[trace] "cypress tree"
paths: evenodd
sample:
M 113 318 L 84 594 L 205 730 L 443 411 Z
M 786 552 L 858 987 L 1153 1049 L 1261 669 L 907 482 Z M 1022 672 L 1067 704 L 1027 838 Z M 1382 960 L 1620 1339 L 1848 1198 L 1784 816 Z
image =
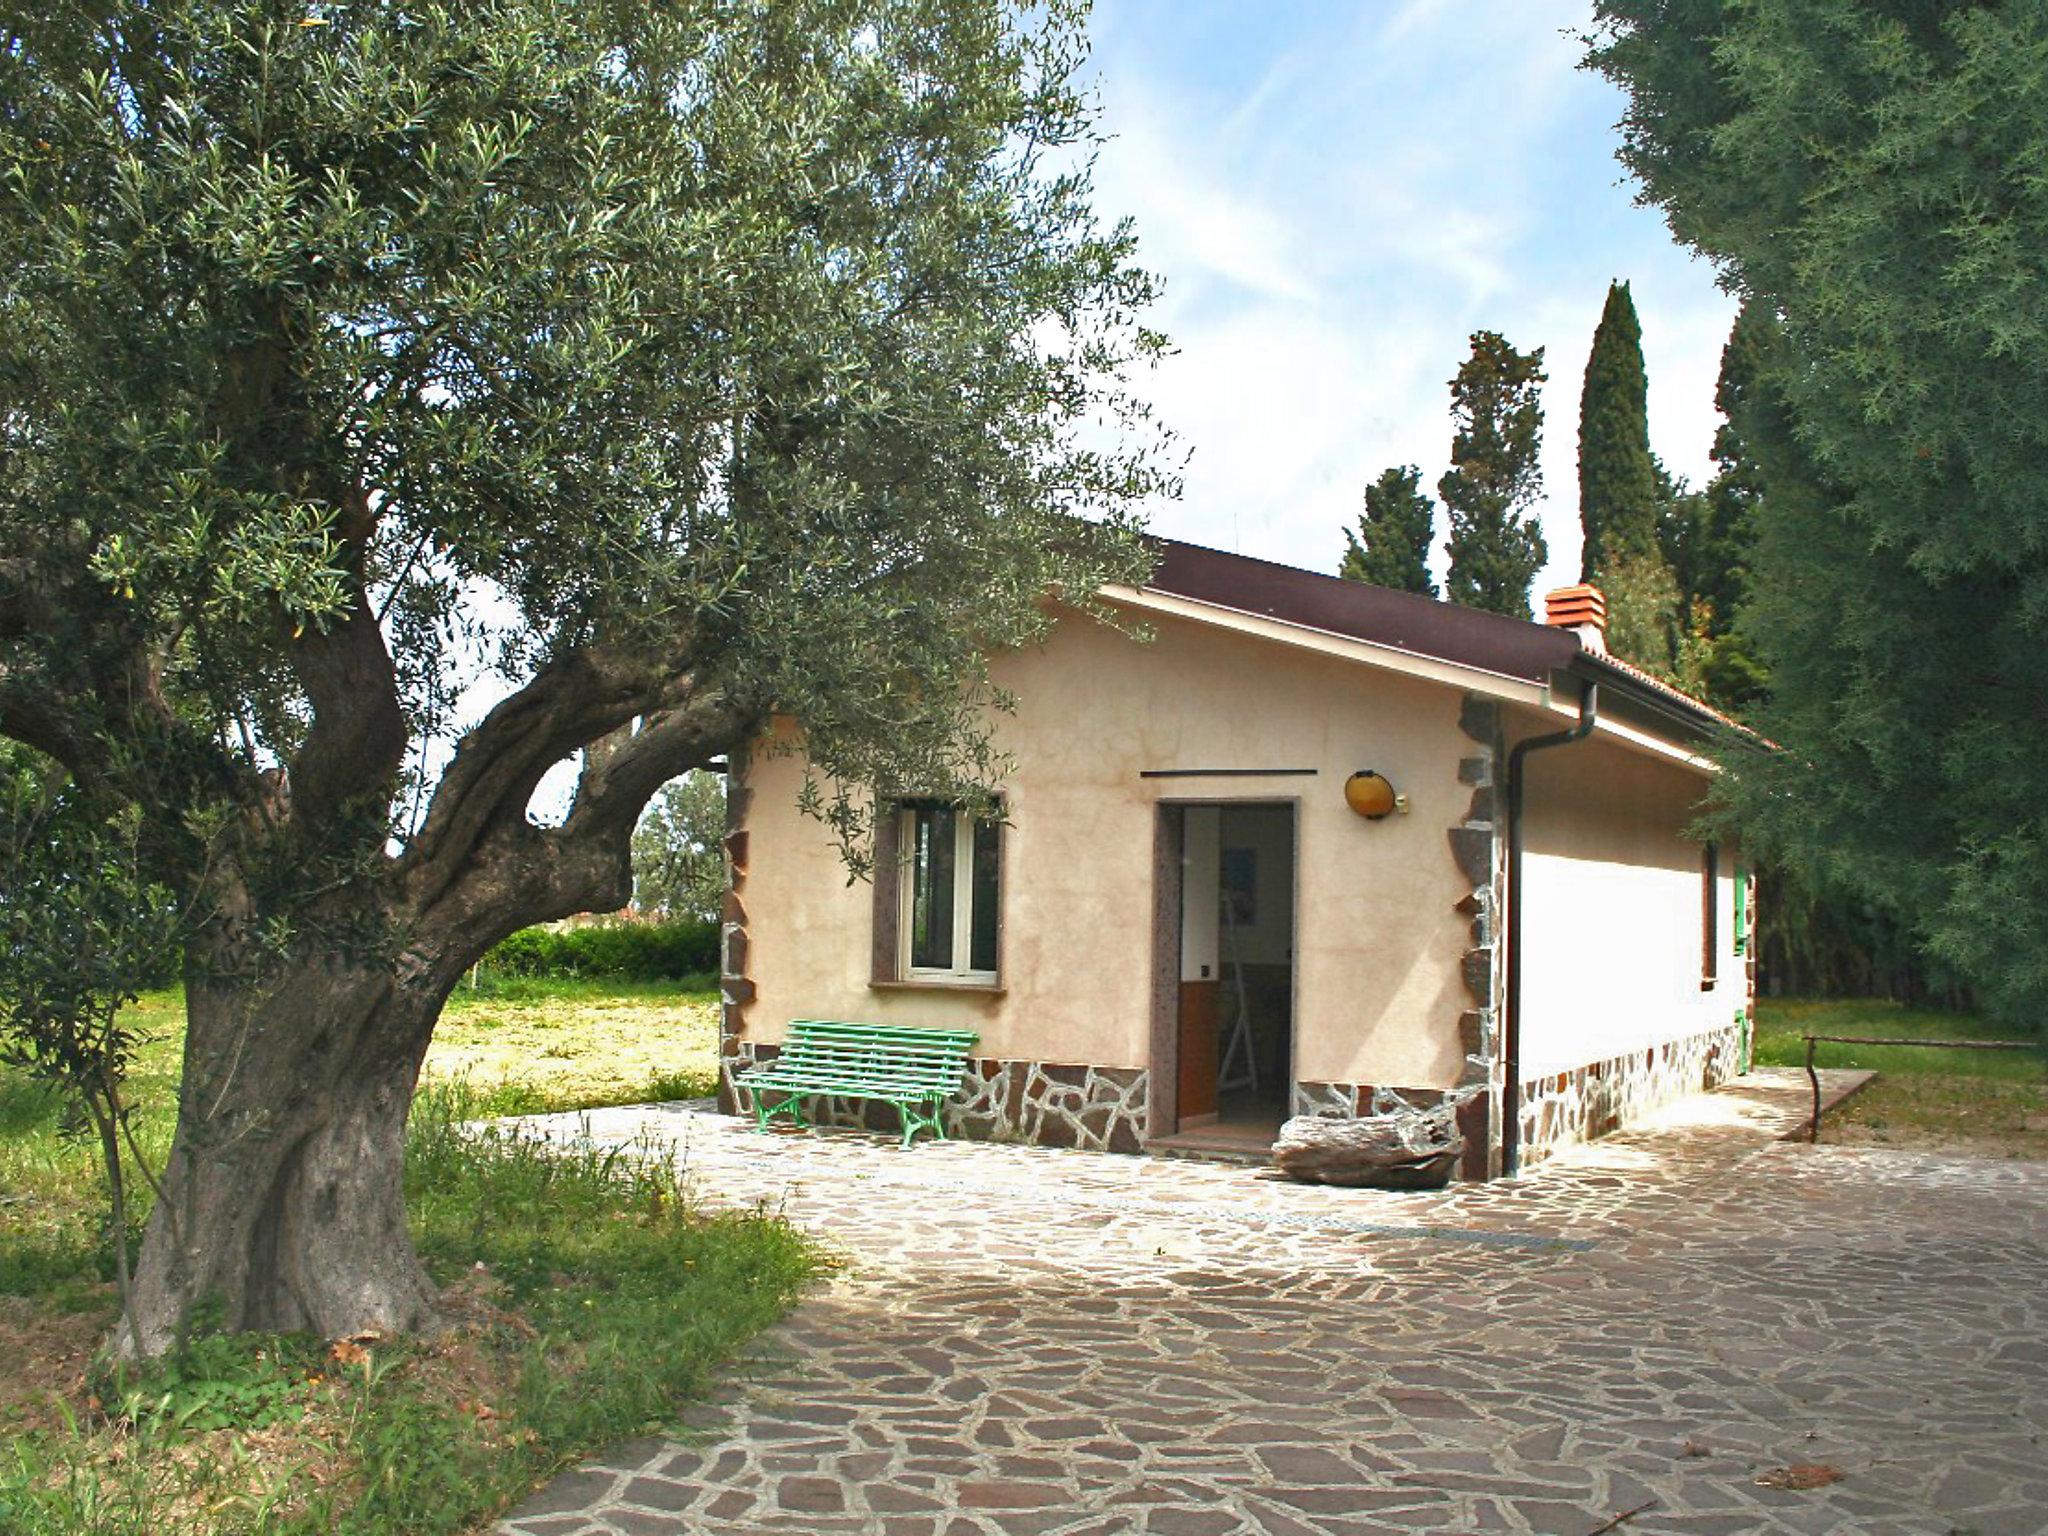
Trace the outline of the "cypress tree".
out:
M 1676 583 L 1682 649 L 1688 652 L 1680 680 L 1684 687 L 1726 709 L 1740 711 L 1762 696 L 1767 675 L 1740 622 L 1750 602 L 1757 524 L 1769 480 L 1780 500 L 1818 506 L 1828 501 L 1797 442 L 1779 394 L 1766 372 L 1784 345 L 1782 330 L 1768 307 L 1750 300 L 1739 312 L 1724 350 L 1715 399 L 1724 419 L 1712 443 L 1718 471 L 1703 492 L 1668 499 L 1660 519 L 1659 539 Z
M 1764 496 L 1764 454 L 1777 461 L 1779 478 L 1795 473 L 1799 457 L 1790 438 L 1790 424 L 1765 377 L 1770 358 L 1784 343 L 1775 315 L 1752 299 L 1739 311 L 1724 349 L 1715 402 L 1725 418 L 1712 447 L 1718 470 L 1707 491 L 1701 530 L 1686 583 L 1688 596 L 1708 609 L 1705 628 L 1716 637 L 1729 634 L 1749 595 L 1749 567 L 1754 541 L 1754 515 Z M 1750 437 L 1763 439 L 1753 448 Z
M 1583 533 L 1582 580 L 1598 582 L 1615 559 L 1655 554 L 1660 505 L 1658 478 L 1649 443 L 1646 402 L 1647 390 L 1639 322 L 1627 282 L 1611 283 L 1589 357 L 1581 397 L 1579 436 L 1579 490 Z
M 1345 530 L 1346 546 L 1339 573 L 1348 579 L 1436 597 L 1439 593 L 1426 564 L 1434 536 L 1435 506 L 1431 498 L 1420 491 L 1418 466 L 1390 467 L 1366 489 L 1357 531 Z
M 1547 546 L 1529 508 L 1542 488 L 1540 471 L 1542 348 L 1522 354 L 1497 332 L 1479 331 L 1471 337 L 1471 354 L 1450 383 L 1455 429 L 1451 467 L 1437 486 L 1448 515 L 1450 562 L 1446 596 L 1458 604 L 1525 618 L 1530 617 L 1529 586 L 1547 558 Z

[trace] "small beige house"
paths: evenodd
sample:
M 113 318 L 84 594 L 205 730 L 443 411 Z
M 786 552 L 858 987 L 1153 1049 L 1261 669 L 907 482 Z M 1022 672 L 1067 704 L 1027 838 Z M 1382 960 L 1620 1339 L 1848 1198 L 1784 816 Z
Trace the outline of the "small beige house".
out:
M 1585 587 L 1554 594 L 1542 625 L 1187 545 L 1165 542 L 1151 582 L 1105 596 L 1154 635 L 1143 643 L 1079 615 L 1063 617 L 1043 645 L 995 658 L 996 677 L 1020 702 L 994 726 L 1015 770 L 1001 788 L 1001 820 L 976 821 L 946 803 L 910 801 L 884 809 L 873 882 L 849 885 L 828 832 L 797 809 L 801 757 L 762 749 L 732 765 L 721 1092 L 733 1104 L 732 1075 L 774 1052 L 790 1019 L 825 1018 L 976 1029 L 974 1073 L 948 1119 L 957 1132 L 1130 1152 L 1264 1147 L 1290 1114 L 1357 1116 L 1450 1104 L 1465 1135 L 1464 1177 L 1484 1178 L 1624 1124 L 1663 1101 L 1747 1068 L 1749 895 L 1733 851 L 1687 835 L 1712 770 L 1699 751 L 1721 717 L 1603 651 L 1600 595 Z

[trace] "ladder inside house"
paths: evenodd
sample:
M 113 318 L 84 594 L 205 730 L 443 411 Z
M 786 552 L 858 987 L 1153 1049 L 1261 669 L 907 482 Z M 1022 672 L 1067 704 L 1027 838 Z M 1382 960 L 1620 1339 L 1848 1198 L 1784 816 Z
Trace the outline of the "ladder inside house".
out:
M 1235 1016 L 1226 1033 L 1218 1078 L 1219 1092 L 1247 1088 L 1256 1094 L 1258 1086 L 1257 1066 L 1251 1033 L 1249 1001 L 1239 946 L 1234 893 L 1225 890 L 1220 911 L 1226 957 L 1233 978 L 1236 1001 Z

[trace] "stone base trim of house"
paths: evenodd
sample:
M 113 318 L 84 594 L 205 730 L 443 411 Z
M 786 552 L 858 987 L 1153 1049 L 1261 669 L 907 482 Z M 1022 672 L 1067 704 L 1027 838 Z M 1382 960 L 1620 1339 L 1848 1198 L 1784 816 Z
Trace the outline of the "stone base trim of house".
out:
M 1448 1099 L 1461 1099 L 1464 1091 L 1427 1088 L 1400 1088 L 1329 1081 L 1306 1080 L 1294 1083 L 1291 1114 L 1342 1119 L 1365 1118 L 1413 1110 L 1425 1110 L 1439 1107 Z
M 1568 1146 L 1589 1141 L 1638 1121 L 1657 1108 L 1687 1094 L 1718 1086 L 1739 1072 L 1745 1029 L 1739 1018 L 1726 1026 L 1568 1071 L 1525 1082 L 1522 1089 L 1521 1126 L 1525 1166 Z
M 984 1140 L 1014 1140 L 1049 1146 L 1133 1154 L 1142 1152 L 1146 1134 L 1149 1075 L 1145 1069 L 978 1058 L 972 1061 L 961 1093 L 944 1107 L 947 1135 Z M 817 1125 L 892 1133 L 900 1129 L 896 1109 L 887 1103 L 820 1096 L 808 1100 L 806 1115 Z M 729 1040 L 720 1071 L 719 1102 L 724 1113 L 751 1113 L 751 1098 L 733 1086 L 736 1075 L 778 1053 L 774 1044 Z
M 1493 1151 L 1491 1129 L 1494 1117 L 1491 1090 L 1484 1084 L 1447 1089 L 1403 1087 L 1312 1080 L 1295 1082 L 1291 1102 L 1291 1114 L 1342 1119 L 1364 1118 L 1451 1106 L 1467 1146 L 1458 1169 L 1459 1179 L 1480 1181 L 1491 1176 Z
M 1147 1130 L 1149 1074 L 1145 1069 L 978 1059 L 972 1062 L 965 1096 L 948 1107 L 948 1131 L 985 1139 L 1016 1139 L 1043 1145 L 1136 1154 L 1142 1150 Z

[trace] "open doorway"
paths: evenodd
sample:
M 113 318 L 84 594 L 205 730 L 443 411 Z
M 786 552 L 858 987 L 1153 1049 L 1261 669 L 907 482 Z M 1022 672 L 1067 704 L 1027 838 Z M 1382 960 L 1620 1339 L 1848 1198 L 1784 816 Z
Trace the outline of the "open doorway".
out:
M 1268 1143 L 1288 1113 L 1293 1076 L 1292 1045 L 1295 926 L 1295 807 L 1290 803 L 1187 805 L 1179 809 L 1179 985 L 1175 1072 L 1178 1132 L 1211 1132 L 1225 1138 Z

